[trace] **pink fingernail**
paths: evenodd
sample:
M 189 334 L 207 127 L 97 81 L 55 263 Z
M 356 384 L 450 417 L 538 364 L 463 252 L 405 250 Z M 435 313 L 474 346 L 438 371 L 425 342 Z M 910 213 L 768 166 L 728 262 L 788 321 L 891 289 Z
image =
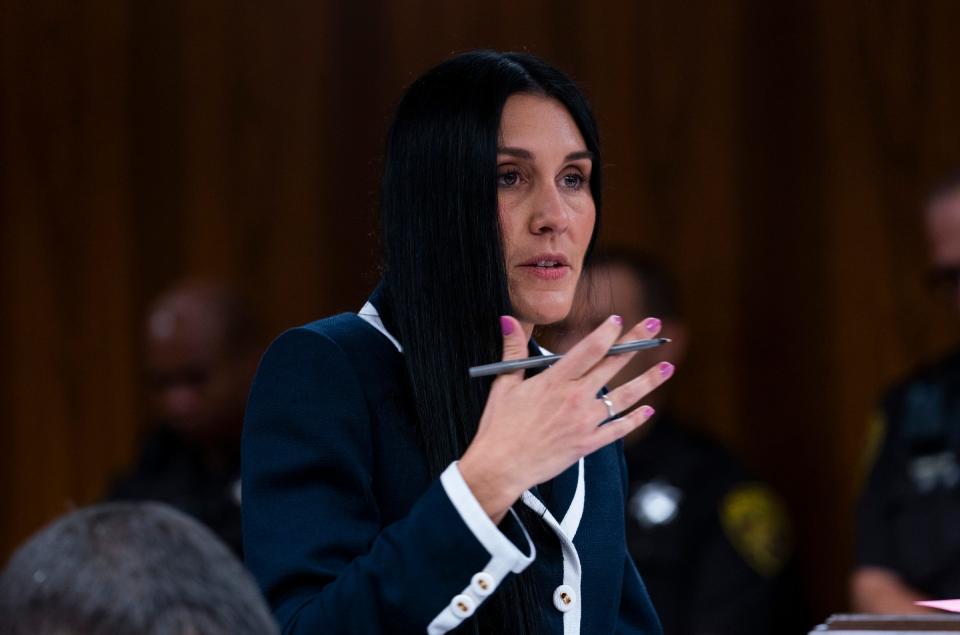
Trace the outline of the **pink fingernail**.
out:
M 513 332 L 514 328 L 513 322 L 506 316 L 499 317 L 502 334 L 505 336 L 509 336 Z
M 611 315 L 610 319 L 615 323 L 619 325 L 623 325 L 623 319 L 621 316 L 614 314 L 615 315 Z
M 674 365 L 668 362 L 661 362 L 659 365 L 659 370 L 662 378 L 667 379 L 673 374 L 674 370 Z
M 657 333 L 661 327 L 661 321 L 656 318 L 649 318 L 644 322 L 644 326 L 647 331 L 651 333 Z
M 639 408 L 645 420 L 650 418 L 655 412 L 655 409 L 647 405 L 643 405 L 639 407 Z

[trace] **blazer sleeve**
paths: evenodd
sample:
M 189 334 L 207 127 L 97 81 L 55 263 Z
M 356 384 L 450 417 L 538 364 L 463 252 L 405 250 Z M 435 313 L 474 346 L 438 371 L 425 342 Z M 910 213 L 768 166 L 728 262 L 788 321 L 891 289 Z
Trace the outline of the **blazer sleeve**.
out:
M 403 632 L 444 633 L 465 621 L 509 573 L 522 571 L 535 554 L 525 555 L 481 511 L 454 464 L 423 493 L 404 518 L 383 528 L 373 490 L 374 465 L 371 415 L 355 370 L 334 339 L 319 330 L 304 327 L 283 333 L 264 354 L 252 387 L 246 415 L 242 447 L 244 544 L 246 560 L 273 609 L 284 634 Z
M 663 635 L 662 627 L 648 593 L 633 560 L 628 551 L 625 541 L 623 546 L 624 560 L 623 583 L 621 593 L 621 603 L 617 622 L 616 633 L 626 635 Z M 619 456 L 623 500 L 625 501 L 628 494 L 629 483 L 626 463 L 623 451 L 622 441 L 617 441 L 617 449 Z

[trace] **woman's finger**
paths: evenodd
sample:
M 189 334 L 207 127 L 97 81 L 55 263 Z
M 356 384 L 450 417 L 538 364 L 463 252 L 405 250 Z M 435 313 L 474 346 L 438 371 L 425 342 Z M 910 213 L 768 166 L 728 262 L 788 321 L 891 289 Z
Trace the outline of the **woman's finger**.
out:
M 593 433 L 593 443 L 594 451 L 622 438 L 639 427 L 651 418 L 655 412 L 653 408 L 647 405 L 643 405 L 624 417 L 615 419 L 597 428 Z
M 584 376 L 589 378 L 589 385 L 594 390 L 598 390 L 605 385 L 625 366 L 632 360 L 636 352 L 605 357 L 592 369 Z M 661 323 L 659 319 L 651 317 L 640 322 L 617 341 L 618 344 L 627 341 L 652 338 L 660 331 Z
M 605 396 L 614 403 L 616 412 L 623 412 L 628 410 L 634 405 L 671 377 L 674 371 L 674 366 L 668 362 L 662 362 L 650 368 L 642 374 L 612 391 Z
M 554 376 L 572 380 L 579 379 L 591 370 L 604 356 L 622 331 L 623 319 L 618 315 L 612 315 L 573 347 L 561 360 L 554 364 L 550 371 Z
M 503 350 L 502 361 L 521 359 L 528 357 L 527 339 L 518 321 L 511 316 L 500 316 L 500 325 L 503 336 Z M 491 394 L 501 391 L 505 388 L 521 382 L 525 372 L 521 369 L 516 371 L 499 375 L 494 381 L 491 387 Z

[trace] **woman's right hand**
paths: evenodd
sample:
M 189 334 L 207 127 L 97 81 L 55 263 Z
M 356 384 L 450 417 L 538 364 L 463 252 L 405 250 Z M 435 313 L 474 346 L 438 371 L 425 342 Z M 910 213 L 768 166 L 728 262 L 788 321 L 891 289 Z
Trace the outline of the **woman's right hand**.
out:
M 653 414 L 653 408 L 641 406 L 629 414 L 599 426 L 609 416 L 607 406 L 596 396 L 602 388 L 632 357 L 634 353 L 605 357 L 606 353 L 622 333 L 622 318 L 612 316 L 568 352 L 562 360 L 532 378 L 524 379 L 522 370 L 498 376 L 494 381 L 475 437 L 458 464 L 461 474 L 480 504 L 495 523 L 499 522 L 524 490 L 552 479 L 584 456 L 632 432 Z M 674 366 L 663 361 L 607 395 L 619 412 L 626 411 L 671 376 Z M 523 330 L 514 318 L 505 316 L 500 319 L 504 337 L 504 360 L 527 358 L 527 341 Z M 622 337 L 622 341 L 653 337 L 659 330 L 659 320 L 648 319 L 638 324 Z

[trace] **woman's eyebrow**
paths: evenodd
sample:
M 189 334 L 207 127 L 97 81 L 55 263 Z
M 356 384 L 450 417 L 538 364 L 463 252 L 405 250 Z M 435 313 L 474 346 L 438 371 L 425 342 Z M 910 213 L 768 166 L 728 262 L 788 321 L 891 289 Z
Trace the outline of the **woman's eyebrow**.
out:
M 509 147 L 502 147 L 497 149 L 498 154 L 504 154 L 520 158 L 527 159 L 533 159 L 533 154 L 529 151 L 521 148 Z
M 498 154 L 503 154 L 525 159 L 533 159 L 533 153 L 523 148 L 507 147 L 498 148 Z M 583 159 L 594 160 L 594 154 L 587 150 L 571 152 L 565 157 L 565 161 L 573 161 Z

